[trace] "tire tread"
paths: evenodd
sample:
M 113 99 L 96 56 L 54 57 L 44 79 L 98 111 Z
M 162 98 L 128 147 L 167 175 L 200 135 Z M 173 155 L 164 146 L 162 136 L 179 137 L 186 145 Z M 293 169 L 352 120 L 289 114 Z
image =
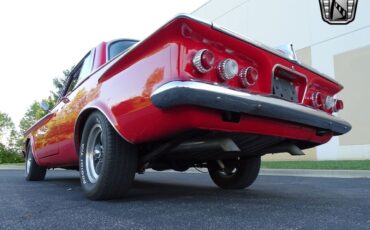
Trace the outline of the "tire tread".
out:
M 25 179 L 28 181 L 40 181 L 44 180 L 46 173 L 46 168 L 42 167 L 39 166 L 35 160 L 33 154 L 31 144 L 28 144 L 27 151 L 27 156 L 28 158 L 28 154 L 31 154 L 31 163 L 29 171 L 29 173 L 26 172 Z M 25 164 L 27 163 L 27 159 L 26 157 L 26 161 Z M 25 166 L 26 168 L 26 165 Z
M 220 175 L 219 171 L 219 167 L 216 162 L 210 162 L 208 168 L 209 174 L 214 183 L 219 187 L 223 189 L 243 189 L 250 186 L 256 179 L 259 173 L 261 161 L 261 156 L 257 156 L 259 157 L 245 158 L 240 159 L 240 167 L 235 174 L 229 177 L 224 177 Z

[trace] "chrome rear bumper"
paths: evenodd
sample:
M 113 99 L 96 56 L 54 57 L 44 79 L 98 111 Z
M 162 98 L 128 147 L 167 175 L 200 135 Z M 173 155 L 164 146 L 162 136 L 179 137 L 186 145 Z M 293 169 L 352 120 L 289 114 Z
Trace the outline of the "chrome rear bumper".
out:
M 346 133 L 351 130 L 351 125 L 347 122 L 339 118 L 321 111 L 283 100 L 271 97 L 250 94 L 246 92 L 238 91 L 221 86 L 198 82 L 190 81 L 174 81 L 165 84 L 156 89 L 151 96 L 152 103 L 159 108 L 166 108 L 183 105 L 193 105 L 226 111 L 236 112 L 263 117 L 271 118 L 305 125 L 315 127 L 319 129 L 332 131 L 336 135 L 340 135 Z

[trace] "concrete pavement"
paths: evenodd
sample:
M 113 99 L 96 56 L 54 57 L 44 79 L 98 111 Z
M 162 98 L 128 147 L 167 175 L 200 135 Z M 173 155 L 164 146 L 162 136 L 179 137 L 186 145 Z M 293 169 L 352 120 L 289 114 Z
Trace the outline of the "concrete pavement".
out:
M 35 182 L 25 182 L 22 170 L 0 170 L 0 230 L 15 229 L 76 229 L 80 230 L 87 229 L 195 229 L 228 229 L 271 229 L 275 230 L 284 229 L 370 229 L 370 179 L 353 179 L 274 176 L 259 176 L 256 181 L 249 189 L 233 191 L 227 191 L 217 188 L 206 173 L 162 173 L 148 172 L 143 175 L 137 175 L 133 187 L 125 198 L 118 200 L 95 202 L 86 199 L 81 190 L 78 172 L 62 170 L 48 171 L 45 181 Z

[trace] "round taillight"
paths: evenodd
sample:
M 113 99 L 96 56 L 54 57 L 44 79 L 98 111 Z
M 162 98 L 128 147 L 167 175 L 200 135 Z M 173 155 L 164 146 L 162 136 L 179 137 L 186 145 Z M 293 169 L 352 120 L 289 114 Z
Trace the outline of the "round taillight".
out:
M 256 81 L 257 81 L 259 76 L 258 75 L 258 71 L 253 67 L 247 67 L 249 68 L 244 68 L 240 71 L 239 75 L 240 81 L 241 79 L 241 84 L 245 87 L 247 87 L 255 85 Z
M 311 99 L 311 103 L 314 107 L 318 108 L 322 107 L 323 103 L 323 99 L 321 94 L 320 92 L 316 92 L 312 94 Z
M 239 68 L 237 62 L 234 60 L 229 58 L 219 63 L 218 68 L 218 73 L 221 79 L 226 80 L 230 80 L 235 77 L 238 73 Z
M 203 50 L 199 50 L 194 56 L 192 60 L 193 65 L 197 71 L 201 73 L 205 73 L 211 70 L 213 66 L 215 61 L 215 57 L 213 53 L 206 49 L 201 49 Z
M 342 100 L 336 99 L 334 99 L 334 103 L 333 110 L 334 112 L 338 112 L 338 111 L 343 109 L 344 108 L 344 104 Z

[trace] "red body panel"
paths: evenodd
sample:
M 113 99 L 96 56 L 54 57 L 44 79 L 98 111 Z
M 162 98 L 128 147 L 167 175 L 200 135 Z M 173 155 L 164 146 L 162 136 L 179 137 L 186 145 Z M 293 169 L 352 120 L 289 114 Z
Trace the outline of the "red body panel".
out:
M 93 73 L 79 86 L 67 96 L 69 103 L 60 102 L 50 113 L 46 118 L 42 120 L 28 132 L 28 137 L 32 141 L 36 160 L 42 166 L 51 167 L 70 166 L 77 165 L 78 157 L 75 140 L 76 122 L 80 115 L 89 109 L 98 109 L 104 114 L 123 138 L 130 142 L 135 144 L 162 139 L 189 129 L 200 129 L 259 134 L 283 137 L 291 139 L 308 141 L 317 144 L 326 143 L 332 136 L 331 132 L 319 137 L 314 128 L 272 119 L 243 115 L 239 123 L 224 122 L 221 118 L 221 114 L 215 110 L 192 106 L 185 106 L 166 109 L 159 109 L 152 104 L 150 97 L 153 91 L 158 87 L 169 81 L 178 80 L 188 81 L 196 79 L 202 81 L 217 82 L 228 87 L 241 89 L 241 85 L 236 78 L 228 83 L 219 82 L 215 69 L 203 75 L 195 71 L 191 64 L 191 59 L 196 51 L 205 48 L 213 51 L 217 55 L 216 62 L 229 57 L 236 59 L 241 66 L 253 66 L 258 69 L 260 76 L 259 83 L 247 90 L 251 93 L 266 95 L 271 95 L 271 87 L 272 71 L 277 64 L 296 71 L 306 76 L 308 88 L 307 92 L 301 91 L 302 103 L 309 106 L 309 95 L 318 88 L 326 95 L 333 95 L 342 90 L 340 86 L 299 65 L 240 40 L 234 38 L 213 29 L 209 26 L 190 19 L 181 17 L 172 21 L 124 55 L 120 55 L 106 64 L 106 53 L 107 43 L 102 43 L 94 49 L 94 56 Z

